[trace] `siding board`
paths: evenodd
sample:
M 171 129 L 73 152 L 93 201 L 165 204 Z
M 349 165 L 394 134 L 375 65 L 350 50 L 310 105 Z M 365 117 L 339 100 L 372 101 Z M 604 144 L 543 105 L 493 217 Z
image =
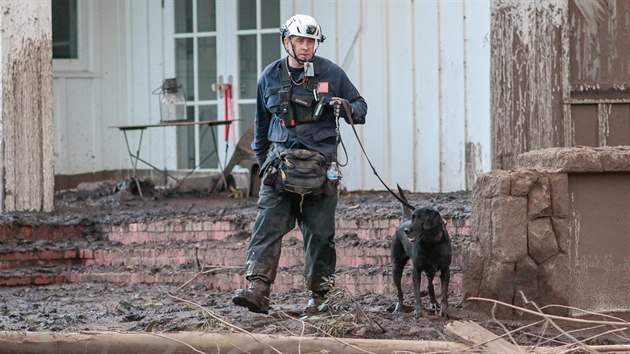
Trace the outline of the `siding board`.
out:
M 437 50 L 439 45 L 438 26 L 438 15 L 437 2 L 415 2 L 414 21 L 415 28 L 414 33 L 415 42 L 414 47 L 416 52 L 415 73 L 415 88 L 416 151 L 416 160 L 417 170 L 415 183 L 415 191 L 436 192 L 440 191 L 441 170 L 440 165 L 440 151 L 441 147 L 439 143 L 440 125 L 439 88 L 439 54 Z
M 490 111 L 490 99 L 489 95 L 490 81 L 490 40 L 489 36 L 490 28 L 490 10 L 486 3 L 480 2 L 468 1 L 463 3 L 465 8 L 464 19 L 465 87 L 464 98 L 465 102 L 466 132 L 466 189 L 471 189 L 477 174 L 490 170 L 490 121 L 487 116 Z
M 390 104 L 389 110 L 387 114 L 389 122 L 389 133 L 387 140 L 391 146 L 389 155 L 382 173 L 389 178 L 385 180 L 393 189 L 397 183 L 404 189 L 410 190 L 414 188 L 413 177 L 416 171 L 414 160 L 414 121 L 413 112 L 409 110 L 413 105 L 413 74 L 414 66 L 412 50 L 413 50 L 412 36 L 408 35 L 413 20 L 411 2 L 404 2 L 390 2 L 388 6 L 388 21 L 390 25 L 388 33 L 391 50 L 387 52 L 389 56 L 389 67 L 388 79 L 390 83 L 388 95 Z
M 440 57 L 440 97 L 441 115 L 440 119 L 441 125 L 440 133 L 441 157 L 441 173 L 440 190 L 447 191 L 465 190 L 464 166 L 465 148 L 465 114 L 464 79 L 463 10 L 462 1 L 456 2 L 439 2 L 439 32 L 441 36 L 439 45 Z

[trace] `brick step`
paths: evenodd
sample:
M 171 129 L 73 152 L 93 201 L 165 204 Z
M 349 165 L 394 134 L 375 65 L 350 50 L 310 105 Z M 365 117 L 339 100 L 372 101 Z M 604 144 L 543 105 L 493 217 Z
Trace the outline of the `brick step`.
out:
M 170 220 L 160 220 L 143 223 L 133 223 L 121 225 L 104 225 L 101 230 L 104 239 L 123 244 L 160 244 L 177 241 L 192 242 L 197 242 L 205 240 L 221 240 L 244 239 L 250 236 L 253 226 L 253 220 L 245 222 L 241 219 L 233 220 L 200 220 L 172 219 Z M 371 240 L 375 241 L 384 240 L 393 235 L 400 224 L 400 218 L 392 218 L 357 220 L 338 218 L 336 222 L 336 233 L 338 237 L 353 236 L 360 240 Z M 470 235 L 470 221 L 466 219 L 457 219 L 445 218 L 447 229 L 450 235 L 460 234 L 465 235 Z M 295 238 L 301 240 L 302 236 L 297 227 L 285 236 L 285 239 Z
M 75 240 L 103 240 L 123 244 L 148 244 L 157 245 L 172 242 L 198 242 L 206 240 L 224 240 L 245 239 L 250 236 L 254 220 L 245 221 L 241 219 L 227 220 L 191 219 L 181 219 L 153 220 L 145 222 L 114 225 L 110 224 L 98 225 L 84 225 L 80 223 L 67 225 L 40 224 L 26 225 L 14 223 L 0 224 L 0 252 L 4 242 L 17 241 L 48 241 L 55 242 Z M 352 236 L 360 240 L 382 241 L 393 235 L 400 222 L 399 218 L 380 218 L 360 220 L 337 218 L 337 237 Z M 446 217 L 446 221 L 448 230 L 451 235 L 470 235 L 470 221 L 466 219 L 453 219 Z M 301 239 L 301 232 L 296 228 L 289 233 L 284 239 Z
M 119 267 L 108 267 L 94 266 L 76 268 L 54 267 L 4 271 L 0 272 L 0 286 L 47 285 L 57 283 L 98 283 L 127 284 L 139 283 L 158 284 L 183 284 L 191 280 L 199 272 L 194 269 L 161 269 L 157 271 Z M 371 293 L 395 296 L 395 288 L 392 280 L 390 266 L 373 266 L 358 268 L 339 268 L 336 273 L 337 285 L 342 286 L 351 293 L 358 294 Z M 218 269 L 196 277 L 191 283 L 203 283 L 212 290 L 223 291 L 231 291 L 246 286 L 243 269 Z M 279 268 L 276 280 L 272 287 L 273 291 L 279 292 L 295 290 L 304 290 L 304 279 L 301 266 L 300 267 Z M 449 290 L 452 300 L 461 299 L 462 293 L 462 278 L 460 272 L 452 272 Z M 403 278 L 403 291 L 411 297 L 412 286 L 409 266 Z M 439 293 L 439 278 L 436 278 L 435 283 Z M 423 279 L 423 289 L 426 288 L 426 280 Z
M 95 242 L 80 241 L 80 242 L 58 244 L 52 243 L 36 243 L 32 249 L 9 251 L 10 245 L 0 252 L 0 270 L 34 267 L 59 266 L 91 266 L 158 267 L 195 268 L 198 260 L 200 264 L 211 266 L 240 267 L 244 265 L 248 240 L 241 240 L 233 242 L 209 240 L 201 242 L 177 242 L 149 247 L 145 245 L 121 245 L 103 241 Z M 357 267 L 390 264 L 390 241 L 362 241 L 352 235 L 336 239 L 337 263 L 338 267 Z M 303 266 L 304 259 L 303 242 L 290 238 L 284 240 L 279 267 Z M 452 268 L 460 267 L 460 255 L 455 247 Z
M 15 223 L 0 224 L 0 243 L 13 240 L 36 241 L 40 240 L 51 241 L 59 241 L 71 239 L 79 239 L 83 238 L 87 235 L 98 233 L 94 225 L 73 224 L 66 225 L 50 224 L 37 224 L 27 225 Z
M 93 259 L 93 250 L 106 251 L 117 245 L 108 241 L 97 241 L 89 237 L 78 239 L 65 239 L 57 241 L 40 240 L 28 241 L 19 239 L 6 241 L 0 244 L 0 270 L 27 267 L 68 266 L 86 264 L 88 260 Z

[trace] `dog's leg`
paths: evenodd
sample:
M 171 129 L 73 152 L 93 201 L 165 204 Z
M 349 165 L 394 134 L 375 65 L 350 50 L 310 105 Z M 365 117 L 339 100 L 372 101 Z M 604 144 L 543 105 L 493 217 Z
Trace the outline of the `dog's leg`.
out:
M 447 268 L 441 270 L 440 274 L 441 284 L 441 299 L 440 316 L 448 318 L 448 314 L 447 310 L 448 304 L 448 290 L 450 279 L 450 270 L 447 266 Z
M 414 317 L 422 317 L 421 298 L 421 270 L 417 269 L 415 265 L 412 270 L 412 274 L 414 293 Z
M 395 313 L 404 313 L 403 300 L 403 294 L 401 284 L 401 280 L 404 267 L 408 260 L 403 247 L 396 239 L 392 244 L 391 254 L 392 258 L 392 268 L 393 280 L 397 290 L 397 302 L 396 306 L 394 310 Z
M 397 291 L 397 302 L 396 306 L 394 310 L 395 313 L 404 313 L 403 302 L 403 294 L 401 285 L 401 281 L 404 265 L 393 263 L 393 278 Z
M 435 291 L 433 282 L 435 275 L 435 273 L 431 272 L 427 272 L 428 287 L 429 303 L 427 306 L 427 309 L 435 313 L 436 312 L 438 307 L 437 302 L 435 295 Z

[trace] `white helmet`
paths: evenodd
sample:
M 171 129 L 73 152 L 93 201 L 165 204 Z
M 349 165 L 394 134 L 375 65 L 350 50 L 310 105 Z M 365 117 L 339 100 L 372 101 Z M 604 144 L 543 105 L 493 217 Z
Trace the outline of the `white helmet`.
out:
M 324 42 L 325 38 L 322 33 L 321 27 L 313 17 L 301 14 L 296 14 L 286 21 L 286 23 L 280 27 L 280 31 L 282 34 L 282 40 L 287 37 L 296 36 L 311 38 L 315 39 L 318 43 Z

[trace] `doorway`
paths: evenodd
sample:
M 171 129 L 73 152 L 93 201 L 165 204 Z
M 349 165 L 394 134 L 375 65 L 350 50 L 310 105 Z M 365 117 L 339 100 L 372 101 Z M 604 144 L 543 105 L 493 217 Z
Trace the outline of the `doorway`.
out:
M 225 162 L 241 136 L 253 123 L 254 119 L 258 76 L 266 66 L 282 55 L 279 29 L 280 23 L 280 0 L 241 0 L 233 1 L 211 0 L 179 0 L 173 2 L 174 32 L 174 66 L 177 80 L 187 94 L 187 121 L 198 121 L 239 119 L 229 127 L 190 126 L 177 128 L 177 169 L 191 169 L 198 165 L 205 170 L 219 169 Z M 214 139 L 217 140 L 218 152 L 214 153 Z M 231 100 L 226 92 L 229 83 L 231 91 Z

